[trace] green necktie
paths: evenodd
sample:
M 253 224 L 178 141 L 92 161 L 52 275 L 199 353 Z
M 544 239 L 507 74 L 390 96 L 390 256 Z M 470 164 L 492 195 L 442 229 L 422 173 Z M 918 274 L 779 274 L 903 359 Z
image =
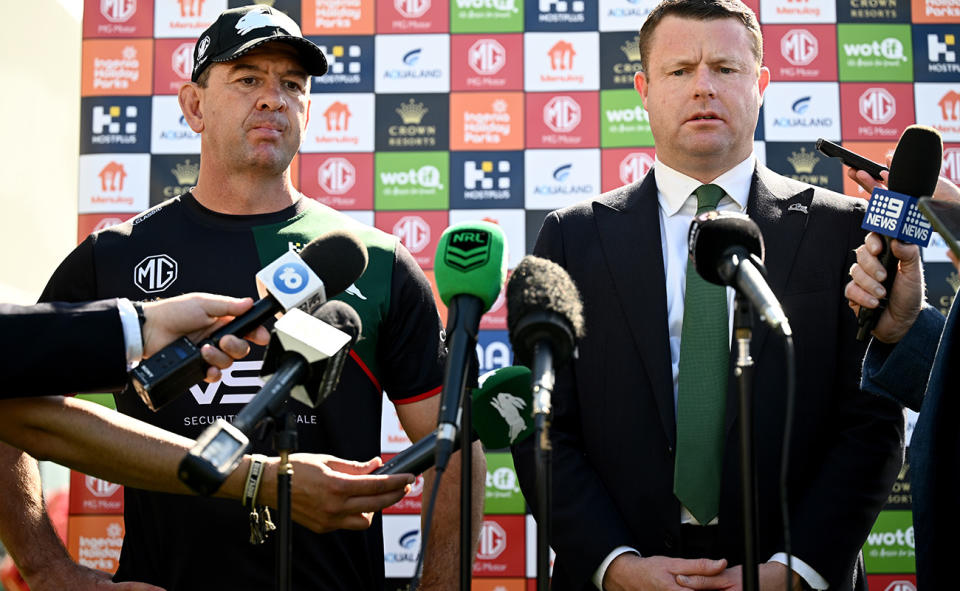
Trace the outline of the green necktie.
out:
M 705 525 L 718 515 L 723 452 L 725 403 L 728 374 L 729 343 L 726 287 L 710 284 L 699 276 L 692 262 L 688 260 L 678 376 L 677 435 L 674 493 L 700 524 Z M 698 200 L 698 214 L 715 209 L 725 192 L 718 185 L 700 185 L 695 192 Z

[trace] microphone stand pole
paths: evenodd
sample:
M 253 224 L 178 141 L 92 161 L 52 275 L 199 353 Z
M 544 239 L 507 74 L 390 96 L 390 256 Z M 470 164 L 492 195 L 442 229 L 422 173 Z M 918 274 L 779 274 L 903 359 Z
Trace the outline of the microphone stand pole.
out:
M 471 439 L 472 411 L 472 399 L 471 395 L 465 395 L 462 402 L 460 428 L 461 474 L 460 517 L 460 591 L 470 591 L 471 587 L 473 557 L 472 552 L 473 547 L 472 524 L 472 443 Z
M 278 528 L 278 540 L 276 556 L 276 578 L 278 591 L 290 591 L 292 587 L 292 533 L 291 490 L 293 467 L 289 460 L 289 454 L 297 451 L 298 440 L 295 416 L 283 409 L 276 418 L 276 429 L 274 433 L 274 447 L 280 457 L 277 476 Z
M 537 530 L 536 555 L 537 591 L 548 591 L 550 578 L 549 553 L 552 475 L 551 457 L 552 449 L 550 438 L 551 410 L 551 396 L 555 380 L 552 358 L 552 350 L 548 344 L 538 342 L 534 347 L 534 362 L 530 365 L 538 371 L 532 376 L 533 392 L 533 411 L 535 423 L 535 461 L 537 508 L 536 514 Z
M 752 333 L 752 308 L 749 300 L 737 291 L 734 306 L 734 337 L 736 342 L 737 354 L 735 373 L 737 379 L 739 394 L 741 481 L 744 547 L 743 580 L 743 591 L 758 591 L 758 565 L 756 557 L 756 485 L 755 468 L 753 399 L 751 390 L 754 370 L 754 365 L 750 352 Z

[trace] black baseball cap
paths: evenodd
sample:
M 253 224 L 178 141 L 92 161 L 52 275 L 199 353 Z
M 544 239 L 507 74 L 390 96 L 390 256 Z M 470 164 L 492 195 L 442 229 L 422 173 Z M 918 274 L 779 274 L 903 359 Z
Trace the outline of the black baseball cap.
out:
M 224 11 L 200 36 L 194 50 L 194 63 L 191 81 L 196 82 L 201 73 L 212 63 L 225 62 L 238 58 L 253 49 L 265 43 L 277 41 L 288 43 L 297 49 L 308 73 L 317 76 L 323 75 L 327 70 L 327 63 L 324 54 L 318 46 L 303 36 L 299 27 L 289 16 L 266 5 L 251 5 Z

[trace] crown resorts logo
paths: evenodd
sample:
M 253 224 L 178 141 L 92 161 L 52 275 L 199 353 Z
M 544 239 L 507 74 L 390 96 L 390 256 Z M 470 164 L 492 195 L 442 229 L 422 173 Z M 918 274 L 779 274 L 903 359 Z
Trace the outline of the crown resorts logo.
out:
M 318 45 L 326 57 L 328 65 L 328 71 L 323 77 L 319 78 L 320 84 L 357 84 L 361 81 L 362 61 L 362 49 L 360 45 L 354 44 L 337 44 L 333 45 Z
M 858 98 L 858 105 L 860 114 L 870 123 L 874 125 L 882 125 L 888 123 L 896 114 L 896 100 L 892 94 L 884 88 L 877 87 L 873 87 L 868 89 Z
M 393 227 L 392 234 L 398 237 L 403 245 L 413 254 L 419 254 L 429 245 L 431 237 L 431 230 L 429 224 L 420 216 L 411 215 L 400 218 Z
M 624 184 L 630 184 L 639 181 L 647 174 L 654 164 L 654 159 L 648 154 L 644 152 L 632 152 L 625 156 L 619 165 L 619 179 Z
M 813 174 L 814 168 L 821 159 L 815 152 L 807 152 L 805 147 L 801 147 L 800 153 L 795 151 L 786 159 L 794 169 L 795 174 L 789 176 L 794 179 L 811 184 L 826 185 L 828 181 L 828 176 Z
M 123 23 L 128 21 L 136 12 L 136 0 L 100 0 L 100 12 L 105 19 L 112 23 Z
M 506 52 L 504 47 L 495 39 L 480 39 L 473 44 L 468 50 L 467 55 L 468 64 L 473 71 L 480 75 L 487 76 L 498 73 L 504 66 L 506 62 Z
M 331 157 L 324 161 L 318 168 L 318 183 L 321 189 L 325 192 L 332 195 L 342 195 L 346 193 L 355 186 L 356 178 L 356 170 L 350 161 L 344 158 L 338 157 Z
M 626 40 L 619 48 L 627 61 L 619 61 L 613 65 L 613 83 L 616 85 L 632 85 L 635 73 L 641 71 L 642 67 L 641 62 L 641 56 L 639 44 L 639 36 L 635 36 L 631 39 Z
M 786 60 L 791 64 L 795 66 L 802 66 L 809 65 L 818 55 L 819 48 L 817 38 L 806 29 L 792 29 L 785 34 L 780 43 L 781 53 Z
M 193 45 L 190 43 L 183 43 L 174 50 L 171 56 L 171 66 L 174 73 L 182 80 L 188 80 L 191 78 L 193 63 Z
M 417 102 L 412 97 L 405 103 L 403 103 L 394 111 L 399 114 L 404 124 L 411 125 L 419 125 L 425 115 L 430 110 L 421 102 Z
M 394 0 L 394 6 L 398 13 L 407 18 L 418 18 L 424 15 L 431 7 L 431 0 Z
M 200 166 L 198 162 L 193 162 L 188 157 L 186 160 L 177 163 L 169 172 L 176 178 L 176 185 L 163 187 L 162 191 L 164 198 L 169 198 L 184 194 L 196 185 L 199 176 Z
M 572 131 L 578 126 L 581 121 L 581 108 L 578 102 L 569 96 L 555 96 L 543 107 L 543 122 L 553 131 L 559 133 L 567 133 Z
M 437 143 L 437 129 L 435 125 L 422 125 L 422 120 L 430 110 L 424 103 L 416 101 L 411 97 L 407 102 L 401 104 L 393 110 L 401 117 L 402 125 L 389 125 L 387 129 L 389 138 L 388 145 L 395 147 L 435 147 Z

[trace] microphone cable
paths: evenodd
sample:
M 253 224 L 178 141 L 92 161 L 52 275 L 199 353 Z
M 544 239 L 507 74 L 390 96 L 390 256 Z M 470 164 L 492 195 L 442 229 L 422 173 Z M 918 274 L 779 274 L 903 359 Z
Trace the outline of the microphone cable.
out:
M 423 530 L 421 536 L 421 543 L 417 558 L 417 562 L 414 575 L 409 586 L 410 591 L 417 591 L 422 577 L 423 571 L 425 551 L 428 543 L 430 529 L 440 482 L 444 471 L 441 467 L 436 467 L 436 473 L 431 493 L 426 508 L 426 516 L 423 523 Z
M 796 386 L 795 379 L 795 351 L 792 335 L 788 334 L 784 336 L 786 367 L 787 374 L 786 379 L 785 421 L 782 448 L 781 467 L 779 482 L 784 542 L 784 549 L 787 561 L 786 584 L 786 589 L 792 588 L 793 577 L 791 537 L 788 498 L 787 478 L 789 469 L 789 453 L 794 417 L 795 395 Z

